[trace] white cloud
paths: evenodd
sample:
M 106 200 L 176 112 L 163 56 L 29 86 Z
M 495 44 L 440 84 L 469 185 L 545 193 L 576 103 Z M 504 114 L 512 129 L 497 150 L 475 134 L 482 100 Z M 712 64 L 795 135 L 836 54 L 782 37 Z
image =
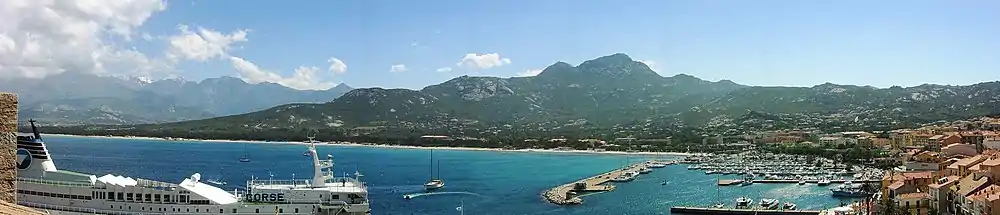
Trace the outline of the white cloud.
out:
M 469 53 L 464 56 L 456 65 L 467 68 L 472 69 L 487 69 L 500 66 L 506 65 L 511 63 L 511 60 L 507 58 L 502 58 L 498 53 L 478 54 L 473 53 Z
M 301 66 L 295 69 L 295 73 L 290 77 L 284 77 L 274 72 L 265 70 L 260 68 L 255 64 L 238 57 L 229 57 L 232 65 L 239 73 L 240 77 L 244 80 L 250 83 L 256 83 L 267 82 L 280 84 L 292 88 L 302 90 L 323 90 L 331 88 L 335 85 L 333 82 L 326 81 L 322 81 L 318 74 L 319 68 L 315 67 Z
M 205 61 L 211 59 L 229 56 L 228 52 L 234 43 L 247 41 L 247 30 L 244 29 L 236 30 L 229 34 L 225 34 L 214 30 L 198 27 L 196 31 L 191 31 L 187 25 L 179 25 L 180 34 L 168 37 L 169 47 L 167 51 L 167 55 L 169 59 L 174 60 L 183 59 L 188 60 Z
M 443 68 L 439 68 L 435 71 L 440 72 L 448 72 L 452 71 L 452 68 L 450 67 L 441 67 Z
M 399 64 L 395 65 L 392 65 L 390 69 L 390 72 L 403 72 L 407 71 L 407 69 L 404 64 Z
M 8 0 L 0 2 L 0 76 L 39 78 L 63 72 L 114 73 L 121 76 L 120 71 L 109 70 L 109 68 L 120 68 L 129 65 L 142 65 L 137 68 L 129 69 L 130 72 L 150 73 L 170 69 L 134 49 L 118 47 L 116 44 L 129 42 L 136 29 L 155 13 L 166 9 L 166 2 L 157 0 L 56 1 L 34 0 Z
M 344 62 L 339 59 L 332 57 L 326 62 L 330 63 L 328 70 L 334 73 L 335 74 L 342 74 L 346 72 L 347 70 L 347 66 Z
M 517 73 L 517 76 L 521 77 L 525 77 L 536 76 L 542 72 L 544 70 L 538 69 L 530 69 L 523 72 Z

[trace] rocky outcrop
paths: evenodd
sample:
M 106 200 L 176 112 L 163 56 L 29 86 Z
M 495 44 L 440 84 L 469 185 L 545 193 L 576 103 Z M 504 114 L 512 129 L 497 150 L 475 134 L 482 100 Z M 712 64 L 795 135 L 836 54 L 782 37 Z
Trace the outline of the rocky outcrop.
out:
M 16 203 L 16 189 L 15 185 L 16 179 L 16 170 L 15 166 L 16 154 L 16 141 L 17 121 L 17 99 L 16 95 L 9 93 L 0 93 L 0 201 L 8 203 Z

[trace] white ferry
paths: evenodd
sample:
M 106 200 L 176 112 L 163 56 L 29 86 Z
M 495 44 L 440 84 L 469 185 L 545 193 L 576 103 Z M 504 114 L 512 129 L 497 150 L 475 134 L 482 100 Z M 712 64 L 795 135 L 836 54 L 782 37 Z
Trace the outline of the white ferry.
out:
M 312 180 L 251 180 L 246 183 L 247 191 L 227 191 L 202 182 L 200 174 L 196 173 L 177 184 L 113 175 L 99 176 L 57 169 L 32 120 L 33 134 L 17 135 L 18 174 L 17 185 L 17 198 L 18 204 L 46 211 L 50 214 L 247 214 L 344 214 L 353 215 L 370 214 L 367 187 L 358 178 L 334 177 L 332 172 L 333 162 L 330 156 L 325 160 L 318 160 L 315 145 L 309 144 L 309 152 L 312 156 L 314 171 Z

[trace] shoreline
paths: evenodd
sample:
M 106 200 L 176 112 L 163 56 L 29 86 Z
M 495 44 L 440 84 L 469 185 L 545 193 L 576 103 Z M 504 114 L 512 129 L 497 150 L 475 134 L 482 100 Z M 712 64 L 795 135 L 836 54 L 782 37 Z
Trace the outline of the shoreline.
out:
M 505 152 L 547 153 L 572 154 L 620 155 L 659 156 L 690 156 L 695 154 L 690 153 L 674 152 L 635 152 L 613 151 L 577 150 L 536 149 L 516 149 L 486 148 L 460 147 L 431 147 L 417 146 L 395 145 L 369 144 L 342 142 L 324 142 L 316 145 L 321 146 L 327 145 L 332 146 L 367 147 L 375 148 L 398 149 L 456 150 L 465 151 L 482 151 Z M 132 140 L 141 140 L 164 141 L 168 142 L 177 141 L 203 142 L 212 143 L 240 143 L 265 144 L 307 145 L 309 143 L 298 141 L 271 141 L 241 140 L 189 139 L 183 138 L 169 139 L 154 137 L 126 136 L 99 136 L 77 135 L 63 134 L 41 133 L 46 136 L 85 138 L 123 139 Z

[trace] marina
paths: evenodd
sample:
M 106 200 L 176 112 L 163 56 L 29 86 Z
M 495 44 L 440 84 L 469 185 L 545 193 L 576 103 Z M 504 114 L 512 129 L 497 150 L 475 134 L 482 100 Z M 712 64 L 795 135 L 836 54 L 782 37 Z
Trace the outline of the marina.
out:
M 818 210 L 783 210 L 761 209 L 757 208 L 751 209 L 719 208 L 688 207 L 687 207 L 671 207 L 670 211 L 671 213 L 690 214 L 712 214 L 735 215 L 817 215 L 822 212 Z
M 803 185 L 810 184 L 816 184 L 822 186 L 827 184 L 821 185 L 820 180 L 770 180 L 765 179 L 761 180 L 754 180 L 753 183 L 799 183 Z M 835 183 L 840 184 L 848 182 L 857 183 L 878 183 L 881 181 L 875 180 L 828 180 L 829 183 Z M 737 180 L 726 179 L 722 180 L 719 180 L 718 183 L 719 186 L 725 186 L 741 184 L 745 180 Z

